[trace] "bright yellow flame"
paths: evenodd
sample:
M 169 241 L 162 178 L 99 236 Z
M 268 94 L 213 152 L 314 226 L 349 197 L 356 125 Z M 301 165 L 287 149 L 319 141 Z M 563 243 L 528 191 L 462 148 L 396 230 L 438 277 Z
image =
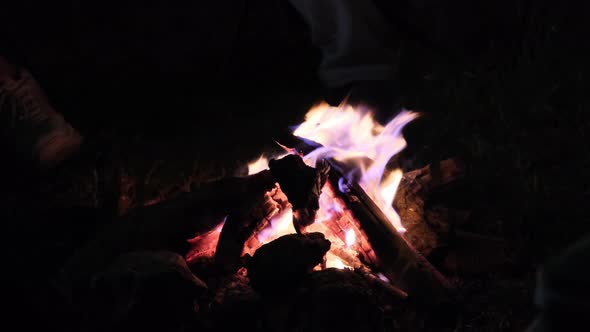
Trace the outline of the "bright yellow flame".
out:
M 341 259 L 334 255 L 329 252 L 326 255 L 326 268 L 335 268 L 340 269 L 351 268 L 345 264 Z
M 258 240 L 262 243 L 267 243 L 283 235 L 296 233 L 292 220 L 293 220 L 293 213 L 292 208 L 289 207 L 281 211 L 275 216 L 270 220 L 270 226 L 259 232 L 258 236 Z
M 357 170 L 351 169 L 345 175 L 348 181 L 358 181 L 359 184 L 390 220 L 394 227 L 401 232 L 405 231 L 398 215 L 392 206 L 396 191 L 402 177 L 401 169 L 389 173 L 385 168 L 391 158 L 405 148 L 406 142 L 402 134 L 403 127 L 417 117 L 417 113 L 406 111 L 402 111 L 392 120 L 384 126 L 375 121 L 372 114 L 368 112 L 364 112 L 349 105 L 342 105 L 338 107 L 332 107 L 324 102 L 308 111 L 305 121 L 294 131 L 294 135 L 316 142 L 323 145 L 303 157 L 312 168 L 319 159 L 331 158 L 353 166 Z
M 377 204 L 399 232 L 405 232 L 405 228 L 402 226 L 400 218 L 396 211 L 394 210 L 392 205 L 398 188 L 403 176 L 403 172 L 399 169 L 395 169 L 394 171 L 390 172 L 382 182 L 380 195 L 377 195 L 373 192 L 368 194 Z
M 385 202 L 393 202 L 396 193 L 403 176 L 403 172 L 399 169 L 396 169 L 390 173 L 382 183 L 381 186 L 381 196 Z
M 294 150 L 281 146 L 285 149 L 286 152 L 274 155 L 270 157 L 266 157 L 263 153 L 257 160 L 248 163 L 248 175 L 253 175 L 265 170 L 269 169 L 269 159 L 280 159 L 286 156 L 294 151 Z
M 346 246 L 349 247 L 353 246 L 355 244 L 356 240 L 356 235 L 353 229 L 351 227 L 346 233 L 345 238 Z
M 260 172 L 264 170 L 268 169 L 268 159 L 262 155 L 258 158 L 258 159 L 250 163 L 248 163 L 248 175 L 252 175 Z
M 343 269 L 347 267 L 345 265 L 340 259 L 336 258 L 334 260 L 334 266 L 332 266 L 338 269 Z

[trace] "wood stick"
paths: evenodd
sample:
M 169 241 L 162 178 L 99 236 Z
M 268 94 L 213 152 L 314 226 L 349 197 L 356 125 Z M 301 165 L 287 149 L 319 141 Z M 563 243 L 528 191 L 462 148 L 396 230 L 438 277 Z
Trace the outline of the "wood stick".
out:
M 349 183 L 348 192 L 344 193 L 337 190 L 338 195 L 343 199 L 360 223 L 363 230 L 366 234 L 379 260 L 380 268 L 393 284 L 398 285 L 407 291 L 418 302 L 431 305 L 448 301 L 453 292 L 453 288 L 448 280 L 396 230 L 388 219 L 370 198 L 358 183 Z M 331 159 L 325 160 L 331 166 L 329 180 L 335 188 L 339 188 L 338 180 L 344 178 L 340 164 Z M 304 142 L 298 145 L 297 150 L 311 151 L 312 147 Z
M 426 301 L 446 300 L 452 287 L 446 278 L 439 272 L 399 234 L 388 219 L 358 184 L 354 183 L 349 186 L 349 192 L 340 194 L 361 224 L 363 230 L 366 234 L 378 257 L 381 268 L 392 282 L 407 290 L 412 297 Z M 329 180 L 336 182 L 343 175 L 333 166 L 333 174 Z
M 71 287 L 75 284 L 87 284 L 94 274 L 100 271 L 116 258 L 124 253 L 143 250 L 167 250 L 183 254 L 187 252 L 190 246 L 186 240 L 198 233 L 213 227 L 225 216 L 249 209 L 250 205 L 258 202 L 257 198 L 262 196 L 274 186 L 275 181 L 268 170 L 246 178 L 228 178 L 201 185 L 192 192 L 183 194 L 174 199 L 150 206 L 139 208 L 122 217 L 118 218 L 71 258 L 56 277 L 58 283 L 65 288 Z M 207 219 L 213 222 L 203 225 Z
M 329 252 L 340 259 L 344 264 L 350 267 L 354 270 L 362 274 L 373 282 L 379 285 L 385 289 L 394 297 L 399 299 L 404 300 L 408 298 L 408 294 L 404 291 L 388 282 L 383 281 L 373 274 L 373 271 L 359 260 L 356 256 L 352 255 L 344 249 L 340 248 L 331 248 Z

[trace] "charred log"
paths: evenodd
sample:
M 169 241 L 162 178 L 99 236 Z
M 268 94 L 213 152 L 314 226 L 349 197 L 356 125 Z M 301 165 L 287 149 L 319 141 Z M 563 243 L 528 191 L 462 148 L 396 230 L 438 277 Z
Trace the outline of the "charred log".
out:
M 441 246 L 441 242 L 440 235 L 448 231 L 445 227 L 449 214 L 445 215 L 436 214 L 428 211 L 426 206 L 428 199 L 433 191 L 456 180 L 463 175 L 464 167 L 459 161 L 452 159 L 448 159 L 419 169 L 405 173 L 400 183 L 393 205 L 398 212 L 406 230 L 404 236 L 423 256 L 428 256 L 436 249 Z
M 235 272 L 241 261 L 240 257 L 246 241 L 261 224 L 268 219 L 275 209 L 280 207 L 273 207 L 273 201 L 265 198 L 266 194 L 270 189 L 269 187 L 265 192 L 251 193 L 235 204 L 227 218 L 218 242 L 215 255 L 217 263 L 229 272 Z M 327 175 L 327 168 L 316 169 L 306 166 L 300 156 L 289 155 L 279 160 L 271 160 L 269 164 L 272 180 L 278 183 L 295 210 L 305 212 L 294 219 L 295 228 L 299 230 L 306 224 L 312 222 L 319 207 L 319 196 Z M 268 173 L 268 170 L 261 173 Z
M 87 304 L 81 307 L 84 324 L 83 330 L 92 331 L 126 331 L 138 329 L 144 331 L 174 330 L 179 329 L 184 325 L 189 325 L 195 314 L 195 301 L 205 293 L 207 286 L 190 272 L 182 256 L 171 252 L 162 251 L 158 252 L 137 252 L 124 255 L 95 277 L 90 288 Z
M 356 184 L 351 184 L 349 192 L 341 195 L 358 220 L 371 243 L 379 260 L 380 267 L 391 281 L 409 293 L 411 297 L 423 301 L 434 302 L 447 300 L 452 287 L 446 278 L 439 272 L 397 232 L 391 223 L 383 213 L 370 199 L 361 187 Z
M 138 209 L 118 219 L 100 233 L 68 261 L 57 277 L 57 281 L 68 294 L 77 286 L 86 287 L 92 276 L 101 271 L 118 257 L 128 252 L 150 250 L 165 250 L 183 254 L 188 251 L 189 245 L 186 240 L 195 234 L 215 227 L 223 217 L 235 212 L 235 209 L 246 209 L 248 205 L 258 203 L 251 197 L 260 197 L 274 186 L 274 180 L 270 172 L 266 171 L 246 178 L 228 178 L 205 184 L 191 192 L 180 195 L 175 199 L 158 204 Z
M 366 234 L 379 260 L 381 268 L 392 282 L 408 292 L 411 297 L 426 304 L 434 304 L 448 301 L 453 289 L 450 283 L 441 273 L 396 230 L 388 219 L 358 184 L 354 182 L 349 184 L 346 193 L 338 192 L 341 197 L 359 221 L 363 230 Z M 436 184 L 442 183 L 457 173 L 453 171 L 436 173 L 425 177 L 426 170 L 422 170 L 416 178 L 423 178 L 423 190 L 418 192 L 425 192 Z M 338 180 L 345 178 L 341 165 L 333 160 L 329 159 L 325 161 L 331 166 L 329 180 L 335 188 L 339 188 Z M 298 150 L 310 150 L 309 145 L 300 142 Z M 434 184 L 427 185 L 430 181 Z
M 299 291 L 291 318 L 291 331 L 386 331 L 383 314 L 384 303 L 393 303 L 384 299 L 380 293 L 384 290 L 373 286 L 363 275 L 350 270 L 328 269 L 311 273 L 303 286 Z
M 322 174 L 311 168 L 301 173 L 296 172 L 300 168 L 301 158 L 293 156 L 282 160 L 273 161 L 275 172 L 266 171 L 244 178 L 226 178 L 193 188 L 193 192 L 182 194 L 172 200 L 134 210 L 117 220 L 71 258 L 59 274 L 58 278 L 66 288 L 78 283 L 87 284 L 93 275 L 102 270 L 117 257 L 127 252 L 147 250 L 166 250 L 183 254 L 189 250 L 189 244 L 186 240 L 195 234 L 205 232 L 214 228 L 223 218 L 227 217 L 217 245 L 215 262 L 227 272 L 234 272 L 241 263 L 241 255 L 244 243 L 254 230 L 267 216 L 273 206 L 265 206 L 265 196 L 275 185 L 277 178 L 288 187 L 300 189 L 291 190 L 291 197 L 296 201 L 309 206 L 313 205 L 313 195 L 291 183 L 307 183 L 305 189 L 313 192 L 322 180 Z
M 319 199 L 321 192 L 323 186 L 328 177 L 329 167 L 327 163 L 318 164 L 316 169 L 307 166 L 299 156 L 295 155 L 289 155 L 278 161 L 272 159 L 269 163 L 270 170 L 293 206 L 294 214 L 294 225 L 297 232 L 301 234 L 304 228 L 314 222 L 316 214 L 319 209 Z
M 249 284 L 249 278 L 241 271 L 239 271 L 225 280 L 216 291 L 213 301 L 211 303 L 211 313 L 210 317 L 204 317 L 208 328 L 212 331 L 229 331 L 233 330 L 246 331 L 259 331 L 259 325 L 258 321 L 261 317 L 262 305 L 261 299 L 259 294 L 255 292 Z
M 292 234 L 283 236 L 259 248 L 247 264 L 248 274 L 252 287 L 259 292 L 268 294 L 276 290 L 295 289 L 308 273 L 316 266 L 322 262 L 326 252 L 330 249 L 331 243 L 320 233 L 310 233 L 306 235 Z

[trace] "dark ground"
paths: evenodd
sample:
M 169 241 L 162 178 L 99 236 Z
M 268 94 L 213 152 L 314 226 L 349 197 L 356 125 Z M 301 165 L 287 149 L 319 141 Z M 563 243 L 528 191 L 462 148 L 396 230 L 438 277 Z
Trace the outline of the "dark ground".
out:
M 226 175 L 273 144 L 272 139 L 288 126 L 300 122 L 308 107 L 322 97 L 314 71 L 319 56 L 309 43 L 303 24 L 285 2 L 273 1 L 263 4 L 225 0 L 202 7 L 196 2 L 185 2 L 176 9 L 164 2 L 139 9 L 137 4 L 63 5 L 37 4 L 10 18 L 5 53 L 34 72 L 58 109 L 85 134 L 88 143 L 82 154 L 50 175 L 32 176 L 15 170 L 3 159 L 3 204 L 14 207 L 5 211 L 37 210 L 39 218 L 14 227 L 21 232 L 9 242 L 19 273 L 25 270 L 30 278 L 20 278 L 20 286 L 50 272 L 81 243 L 90 229 L 87 214 L 83 208 L 101 207 L 104 214 L 113 214 L 112 192 L 107 184 L 101 187 L 103 171 L 116 164 L 127 178 L 147 182 L 142 192 L 145 201 L 174 191 L 191 181 Z M 585 5 L 559 3 L 517 1 L 513 8 L 497 4 L 495 25 L 457 10 L 443 15 L 462 31 L 474 31 L 478 47 L 456 32 L 434 38 L 438 42 L 424 44 L 415 34 L 405 35 L 400 52 L 400 79 L 409 108 L 425 114 L 405 130 L 409 145 L 404 154 L 409 169 L 451 156 L 463 158 L 469 167 L 468 178 L 453 199 L 440 202 L 473 211 L 468 231 L 505 240 L 510 248 L 504 264 L 453 276 L 462 287 L 466 302 L 457 331 L 521 331 L 533 316 L 532 299 L 535 271 L 539 265 L 589 231 L 586 202 L 590 197 L 588 134 L 590 127 L 588 91 L 589 82 L 588 43 Z M 53 218 L 43 209 L 73 207 L 66 218 Z M 39 291 L 28 286 L 15 287 L 27 297 Z M 35 19 L 21 29 L 23 16 Z M 82 14 L 68 16 L 65 7 Z M 18 219 L 12 213 L 4 222 Z

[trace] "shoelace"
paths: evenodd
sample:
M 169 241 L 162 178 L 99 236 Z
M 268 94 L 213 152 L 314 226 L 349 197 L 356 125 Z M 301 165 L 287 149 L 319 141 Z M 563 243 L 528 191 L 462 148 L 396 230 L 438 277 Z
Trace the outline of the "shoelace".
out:
M 11 127 L 14 128 L 18 122 L 27 122 L 32 126 L 46 120 L 50 115 L 48 112 L 44 111 L 43 107 L 38 98 L 44 98 L 39 91 L 35 91 L 36 83 L 29 73 L 23 72 L 18 79 L 7 82 L 0 86 L 0 110 L 6 108 L 11 114 Z

